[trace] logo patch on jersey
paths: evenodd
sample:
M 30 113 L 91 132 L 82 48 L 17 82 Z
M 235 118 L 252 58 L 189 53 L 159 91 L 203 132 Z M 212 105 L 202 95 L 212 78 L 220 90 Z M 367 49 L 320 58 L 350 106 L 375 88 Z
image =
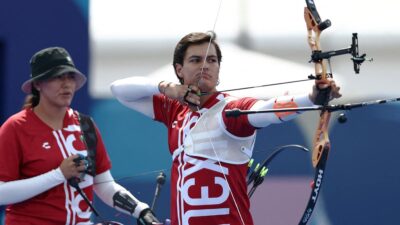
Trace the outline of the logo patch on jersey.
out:
M 51 148 L 51 147 L 48 142 L 44 142 L 42 145 L 42 149 L 43 148 L 47 150 Z
M 178 122 L 178 121 L 175 120 L 172 124 L 172 128 L 175 128 Z

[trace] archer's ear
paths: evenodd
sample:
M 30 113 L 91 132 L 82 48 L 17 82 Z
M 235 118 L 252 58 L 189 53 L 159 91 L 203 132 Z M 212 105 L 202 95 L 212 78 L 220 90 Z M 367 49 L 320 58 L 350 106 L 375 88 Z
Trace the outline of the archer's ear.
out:
M 175 65 L 175 69 L 178 77 L 182 79 L 183 79 L 183 75 L 181 71 L 182 71 L 183 66 L 181 64 L 177 63 Z

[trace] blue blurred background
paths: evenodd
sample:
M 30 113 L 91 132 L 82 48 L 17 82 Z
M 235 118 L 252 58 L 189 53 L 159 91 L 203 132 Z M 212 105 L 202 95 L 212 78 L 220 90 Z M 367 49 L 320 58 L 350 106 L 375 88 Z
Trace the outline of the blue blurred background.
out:
M 166 173 L 167 181 L 154 209 L 159 218 L 169 218 L 169 170 L 171 159 L 166 147 L 166 130 L 163 126 L 140 114 L 126 108 L 110 97 L 107 84 L 113 80 L 131 75 L 145 75 L 157 70 L 148 64 L 155 63 L 158 68 L 170 62 L 174 45 L 182 33 L 194 31 L 192 27 L 174 33 L 173 37 L 162 38 L 155 35 L 150 38 L 140 38 L 133 44 L 124 39 L 118 39 L 112 43 L 108 38 L 96 39 L 94 27 L 107 24 L 92 24 L 98 15 L 92 15 L 90 9 L 93 2 L 86 0 L 50 0 L 30 1 L 16 0 L 10 1 L 0 0 L 0 120 L 1 124 L 11 115 L 20 110 L 24 99 L 20 86 L 29 76 L 29 58 L 39 49 L 51 46 L 63 46 L 70 52 L 78 68 L 89 77 L 89 83 L 78 92 L 74 100 L 73 107 L 93 116 L 102 134 L 113 164 L 112 173 L 116 180 L 126 187 L 140 199 L 150 204 L 153 200 L 157 177 L 161 171 Z M 361 224 L 366 225 L 400 225 L 398 214 L 400 210 L 400 173 L 398 167 L 400 160 L 400 151 L 397 141 L 400 131 L 400 105 L 395 103 L 354 110 L 347 113 L 349 121 L 343 125 L 336 122 L 337 113 L 333 115 L 330 133 L 332 147 L 321 196 L 310 224 L 331 225 Z M 267 179 L 252 199 L 252 211 L 257 225 L 265 224 L 280 225 L 295 224 L 303 211 L 310 192 L 309 184 L 313 176 L 309 154 L 298 151 L 286 151 L 272 162 Z M 339 59 L 335 61 L 336 71 L 341 74 L 351 74 L 352 78 L 343 79 L 344 100 L 356 101 L 391 96 L 398 93 L 398 82 L 399 33 L 378 33 L 363 36 L 364 48 L 375 56 L 375 62 L 362 68 L 361 76 L 354 78 L 350 62 Z M 306 36 L 289 35 L 285 33 L 278 37 L 275 32 L 251 39 L 239 29 L 236 40 L 234 35 L 221 36 L 221 41 L 235 41 L 243 48 L 297 63 L 305 64 L 309 51 L 304 40 Z M 318 113 L 307 113 L 300 118 L 282 125 L 275 125 L 259 131 L 254 155 L 255 161 L 262 161 L 275 147 L 285 144 L 301 144 L 309 147 L 317 119 Z M 128 224 L 135 224 L 135 220 L 108 207 L 96 198 L 95 203 L 103 217 Z M 350 32 L 346 30 L 344 35 L 328 39 L 327 46 L 334 48 L 342 47 L 350 42 Z M 138 21 L 127 21 L 133 25 L 122 30 L 136 30 Z M 338 11 L 324 9 L 326 14 L 338 16 Z M 351 31 L 357 27 L 354 21 L 345 27 Z M 111 12 L 103 12 L 107 19 L 112 20 Z M 270 23 L 272 31 L 282 32 Z M 146 11 L 150 17 L 156 17 L 152 11 Z M 275 73 L 282 75 L 288 67 Z M 150 30 L 159 28 L 151 27 L 152 22 L 148 21 Z M 124 25 L 128 19 L 119 18 Z M 138 72 L 127 73 L 124 68 Z M 165 27 L 162 20 L 155 21 Z M 293 41 L 283 44 L 290 37 Z M 101 64 L 109 66 L 102 70 Z M 172 1 L 176 5 L 184 2 Z M 142 69 L 133 70 L 140 65 Z M 111 64 L 115 70 L 109 69 Z

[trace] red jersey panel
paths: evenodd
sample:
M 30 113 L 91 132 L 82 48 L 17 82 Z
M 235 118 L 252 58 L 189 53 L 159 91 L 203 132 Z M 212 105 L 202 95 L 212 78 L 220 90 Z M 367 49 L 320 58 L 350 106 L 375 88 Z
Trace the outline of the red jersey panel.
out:
M 214 94 L 204 105 L 200 112 L 193 112 L 186 106 L 182 105 L 177 101 L 169 99 L 162 95 L 156 95 L 153 99 L 155 116 L 155 120 L 163 123 L 167 126 L 168 132 L 168 141 L 170 153 L 173 155 L 173 160 L 171 172 L 171 224 L 178 225 L 202 225 L 206 224 L 213 225 L 229 224 L 234 225 L 253 225 L 252 218 L 250 212 L 250 204 L 247 192 L 246 178 L 247 164 L 236 165 L 225 163 L 220 164 L 214 160 L 198 157 L 190 156 L 184 153 L 182 144 L 185 137 L 198 121 L 200 114 L 205 112 L 224 98 L 227 94 Z M 226 118 L 223 113 L 223 118 L 227 130 L 231 133 L 243 137 L 250 136 L 255 132 L 255 128 L 250 125 L 246 116 L 241 116 L 237 118 Z M 225 109 L 231 109 L 235 108 L 244 109 L 249 109 L 258 100 L 251 98 L 244 98 L 231 101 L 225 106 Z
M 32 109 L 26 109 L 12 116 L 4 123 L 0 129 L 1 138 L 0 143 L 0 180 L 6 182 L 34 177 L 54 169 L 58 168 L 63 160 L 71 155 L 79 153 L 87 155 L 86 147 L 80 138 L 81 134 L 77 113 L 70 109 L 66 113 L 63 123 L 63 129 L 59 130 L 54 130 L 47 125 L 36 116 Z M 34 225 L 71 224 L 90 222 L 91 210 L 76 190 L 65 182 L 45 192 L 25 201 L 8 206 L 6 210 L 6 224 L 30 224 Z M 96 170 L 97 174 L 107 171 L 111 168 L 111 163 L 105 149 L 105 147 L 98 129 L 96 128 L 97 139 L 96 162 Z M 79 185 L 91 201 L 93 198 L 93 177 L 87 174 Z

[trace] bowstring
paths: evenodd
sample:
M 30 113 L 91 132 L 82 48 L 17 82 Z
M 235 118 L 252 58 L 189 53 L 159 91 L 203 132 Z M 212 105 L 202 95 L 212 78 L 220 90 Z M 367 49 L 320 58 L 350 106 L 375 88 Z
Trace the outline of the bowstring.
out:
M 244 220 L 241 213 L 238 205 L 228 181 L 228 180 L 225 174 L 222 166 L 221 161 L 218 155 L 212 140 L 211 136 L 208 136 L 209 141 L 211 145 L 213 151 L 217 159 L 218 164 L 225 181 L 227 183 L 230 195 L 231 195 L 235 206 L 240 218 L 242 225 L 245 225 Z M 219 15 L 222 4 L 222 0 L 220 0 L 219 5 L 214 23 L 212 30 L 212 34 L 210 35 L 210 39 L 208 44 L 205 56 L 201 70 L 200 76 L 204 75 L 203 74 L 205 65 L 207 61 L 207 59 L 212 41 L 212 40 L 216 37 L 211 35 L 215 35 L 215 29 Z M 203 114 L 200 110 L 199 106 L 197 106 L 197 111 L 199 114 L 199 119 Z M 205 124 L 203 122 L 203 126 L 206 131 L 208 130 Z M 201 80 L 201 76 L 197 83 L 198 87 Z
M 118 182 L 129 179 L 136 177 L 146 176 L 151 174 L 155 174 L 161 172 L 166 172 L 170 170 L 171 169 L 161 169 L 157 170 L 147 171 L 145 172 L 129 176 L 125 176 L 120 178 L 109 180 L 104 181 L 100 182 L 94 182 L 93 185 L 99 185 L 104 183 L 117 182 Z
M 209 51 L 213 37 L 212 35 L 208 44 L 208 46 L 206 52 L 206 56 L 203 62 L 203 64 L 201 68 L 201 72 L 200 75 L 202 75 L 204 71 L 205 63 L 206 63 Z M 215 34 L 215 31 L 214 33 L 216 26 L 219 15 L 222 4 L 222 0 L 220 0 L 216 16 L 216 18 L 215 18 L 213 27 L 211 31 Z M 199 85 L 201 78 L 200 76 L 200 79 L 198 81 L 197 86 Z

